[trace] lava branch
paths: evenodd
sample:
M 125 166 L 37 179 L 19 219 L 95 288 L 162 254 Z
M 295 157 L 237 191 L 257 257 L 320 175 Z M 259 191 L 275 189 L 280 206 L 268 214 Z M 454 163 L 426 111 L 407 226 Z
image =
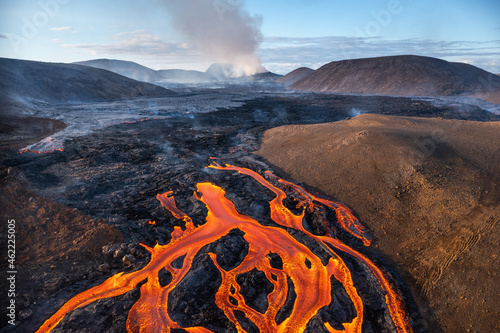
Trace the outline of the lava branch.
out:
M 287 195 L 280 189 L 272 185 L 260 175 L 252 170 L 229 165 L 221 166 L 214 162 L 208 167 L 220 170 L 229 170 L 250 176 L 276 194 L 276 198 L 270 202 L 272 219 L 279 224 L 299 230 L 323 244 L 327 243 L 339 250 L 349 254 L 365 264 L 372 272 L 378 281 L 385 294 L 386 303 L 398 333 L 409 332 L 413 332 L 401 298 L 399 294 L 392 287 L 387 276 L 364 255 L 352 249 L 335 238 L 314 235 L 305 229 L 302 222 L 304 214 L 300 216 L 295 215 L 282 204 Z M 349 209 L 345 205 L 324 199 L 318 198 L 314 196 L 298 185 L 282 180 L 275 176 L 270 172 L 266 170 L 266 174 L 277 181 L 290 187 L 305 198 L 296 206 L 303 206 L 311 211 L 314 209 L 314 201 L 317 201 L 335 210 L 337 217 L 342 216 L 341 224 L 342 228 L 358 238 L 362 239 L 364 244 L 366 245 L 371 243 L 371 238 Z
M 265 171 L 266 175 L 296 192 L 300 196 L 301 200 L 297 206 L 303 206 L 312 212 L 315 206 L 314 201 L 318 202 L 336 212 L 337 222 L 342 228 L 353 236 L 361 240 L 366 247 L 371 246 L 372 238 L 364 227 L 354 215 L 352 211 L 345 205 L 339 202 L 318 197 L 306 191 L 301 187 L 297 185 L 279 178 L 269 171 Z M 328 228 L 329 221 L 322 221 Z
M 127 320 L 127 332 L 169 332 L 173 329 L 182 329 L 191 333 L 205 333 L 210 331 L 203 327 L 182 327 L 169 316 L 168 309 L 169 295 L 187 274 L 197 253 L 206 245 L 212 243 L 225 236 L 233 229 L 241 230 L 249 246 L 248 253 L 240 264 L 234 269 L 227 271 L 220 266 L 214 253 L 208 253 L 223 278 L 215 297 L 215 303 L 240 332 L 245 332 L 234 313 L 239 310 L 263 332 L 292 332 L 303 331 L 319 310 L 331 303 L 331 278 L 335 277 L 344 287 L 356 310 L 356 317 L 349 323 L 344 323 L 344 332 L 360 333 L 363 321 L 363 303 L 353 283 L 351 273 L 345 263 L 327 245 L 349 254 L 368 266 L 378 280 L 386 295 L 386 302 L 398 332 L 411 332 L 400 298 L 393 290 L 382 271 L 361 254 L 351 249 L 336 239 L 324 236 L 316 236 L 305 230 L 302 224 L 304 213 L 296 216 L 282 204 L 287 195 L 253 171 L 228 165 L 223 167 L 213 163 L 210 168 L 222 170 L 233 170 L 252 177 L 275 193 L 276 197 L 270 202 L 271 218 L 280 225 L 299 230 L 328 248 L 332 254 L 326 265 L 307 247 L 295 239 L 283 228 L 262 225 L 255 220 L 236 211 L 234 204 L 226 198 L 224 189 L 210 183 L 198 183 L 197 189 L 201 196 L 194 194 L 195 198 L 206 205 L 208 212 L 205 224 L 195 227 L 190 217 L 178 209 L 171 192 L 157 195 L 157 199 L 176 218 L 184 221 L 185 229 L 175 227 L 170 243 L 163 245 L 157 244 L 151 248 L 142 244 L 152 255 L 148 265 L 139 271 L 125 274 L 121 273 L 112 276 L 101 284 L 79 294 L 71 299 L 40 327 L 37 332 L 50 332 L 69 312 L 98 300 L 121 295 L 135 288 L 142 282 L 140 299 L 131 308 Z M 260 313 L 246 304 L 236 277 L 254 269 L 262 271 L 273 286 L 273 291 L 267 296 L 269 305 L 265 313 Z M 282 184 L 289 186 L 306 198 L 300 204 L 311 210 L 315 201 L 343 211 L 346 217 L 351 219 L 346 229 L 359 238 L 368 236 L 360 224 L 354 222 L 351 212 L 344 206 L 332 206 L 313 196 L 300 187 L 283 180 Z M 286 302 L 288 290 L 287 278 L 291 279 L 295 288 L 296 298 L 290 315 L 279 326 L 276 321 L 276 315 Z M 283 262 L 283 269 L 273 268 L 267 255 L 270 251 L 279 255 Z M 158 275 L 163 268 L 171 273 L 172 281 L 165 286 L 161 286 Z M 173 268 L 172 263 L 183 256 L 182 268 Z M 328 323 L 324 326 L 331 332 L 339 332 Z

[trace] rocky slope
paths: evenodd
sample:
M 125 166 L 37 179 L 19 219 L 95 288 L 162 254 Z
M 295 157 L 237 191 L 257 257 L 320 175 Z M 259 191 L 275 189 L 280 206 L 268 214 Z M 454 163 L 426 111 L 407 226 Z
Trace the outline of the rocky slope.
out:
M 286 85 L 291 85 L 304 78 L 313 72 L 314 72 L 314 70 L 306 67 L 300 67 L 285 75 L 277 80 L 276 81 L 280 83 L 282 83 Z
M 468 330 L 472 332 L 487 332 L 498 325 L 498 296 L 500 267 L 498 263 L 500 197 L 498 188 L 500 171 L 499 137 L 500 123 L 403 117 L 366 114 L 351 119 L 330 124 L 282 127 L 269 130 L 264 135 L 262 148 L 258 153 L 297 181 L 301 181 L 348 205 L 358 213 L 360 218 L 372 231 L 375 247 L 397 265 L 416 296 L 430 332 L 456 332 Z

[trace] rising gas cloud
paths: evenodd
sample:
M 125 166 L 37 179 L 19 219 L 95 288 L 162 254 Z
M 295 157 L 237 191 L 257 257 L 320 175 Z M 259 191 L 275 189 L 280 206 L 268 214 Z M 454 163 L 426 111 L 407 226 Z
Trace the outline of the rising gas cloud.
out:
M 172 17 L 173 28 L 183 35 L 190 46 L 195 48 L 211 61 L 232 64 L 236 67 L 233 76 L 250 75 L 265 71 L 261 64 L 261 59 L 255 54 L 263 38 L 260 29 L 262 18 L 257 16 L 252 16 L 242 8 L 243 0 L 162 0 Z

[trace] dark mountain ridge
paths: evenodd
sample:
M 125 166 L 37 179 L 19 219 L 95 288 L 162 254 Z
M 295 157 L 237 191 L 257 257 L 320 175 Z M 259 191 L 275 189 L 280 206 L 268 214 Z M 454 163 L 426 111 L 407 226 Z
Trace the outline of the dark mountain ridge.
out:
M 247 76 L 243 74 L 233 64 L 218 63 L 212 64 L 205 72 L 193 70 L 174 69 L 154 70 L 136 63 L 128 61 L 105 59 L 92 60 L 74 63 L 86 66 L 108 70 L 130 78 L 151 83 L 196 83 L 226 81 L 230 81 L 234 79 L 241 80 L 269 81 L 278 79 L 281 75 L 276 74 L 269 72 L 258 73 L 254 75 Z
M 500 94 L 500 77 L 471 65 L 463 63 L 454 63 L 439 59 L 427 57 L 410 55 L 357 59 L 330 62 L 290 86 L 293 89 L 305 91 L 354 93 L 396 95 L 441 96 L 484 96 Z
M 154 70 L 131 61 L 127 61 L 110 59 L 94 59 L 96 60 L 83 61 L 73 63 L 80 65 L 96 68 L 104 69 L 139 81 L 150 82 L 155 80 L 157 76 L 157 72 Z
M 5 110 L 17 107 L 25 108 L 30 107 L 35 103 L 46 102 L 55 103 L 74 101 L 84 102 L 113 100 L 126 98 L 163 96 L 175 94 L 175 92 L 155 85 L 134 80 L 106 70 L 73 64 L 52 63 L 0 58 L 0 70 L 2 77 L 0 84 L 0 109 Z

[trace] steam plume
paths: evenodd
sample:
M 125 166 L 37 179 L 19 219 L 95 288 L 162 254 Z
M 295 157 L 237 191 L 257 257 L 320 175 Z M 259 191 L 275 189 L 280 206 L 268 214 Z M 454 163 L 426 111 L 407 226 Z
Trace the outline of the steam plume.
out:
M 189 44 L 198 50 L 211 61 L 233 64 L 237 72 L 232 76 L 250 75 L 265 71 L 261 64 L 261 59 L 255 54 L 263 36 L 260 31 L 261 17 L 250 16 L 242 7 L 243 0 L 163 0 L 164 3 L 171 14 L 174 28 L 184 36 Z

